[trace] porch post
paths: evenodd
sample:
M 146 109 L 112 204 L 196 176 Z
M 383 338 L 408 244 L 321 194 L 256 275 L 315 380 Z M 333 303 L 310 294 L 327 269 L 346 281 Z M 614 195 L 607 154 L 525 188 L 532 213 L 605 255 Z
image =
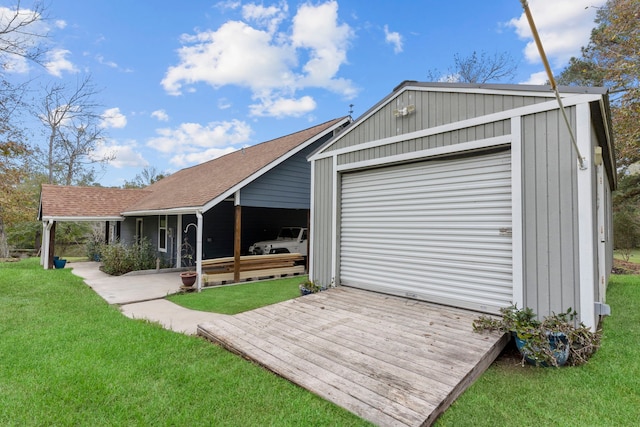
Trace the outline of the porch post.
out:
M 55 250 L 55 238 L 56 222 L 52 221 L 49 232 L 48 246 L 47 251 L 46 258 L 47 256 L 46 265 L 47 263 L 46 269 L 51 269 L 53 264 L 53 258 Z
M 197 227 L 196 234 L 197 232 L 196 243 L 196 260 L 197 282 L 197 291 L 200 292 L 202 287 L 202 246 L 203 224 L 203 215 L 201 211 L 196 211 L 197 223 Z
M 241 213 L 240 196 L 240 192 L 238 191 L 235 196 L 235 216 L 234 239 L 234 282 L 240 282 L 240 265 L 241 243 Z
M 182 226 L 182 214 L 177 214 L 177 221 L 175 241 L 176 248 L 175 265 L 177 267 L 182 267 L 181 259 L 182 255 L 181 253 L 182 245 L 182 235 L 183 231 Z

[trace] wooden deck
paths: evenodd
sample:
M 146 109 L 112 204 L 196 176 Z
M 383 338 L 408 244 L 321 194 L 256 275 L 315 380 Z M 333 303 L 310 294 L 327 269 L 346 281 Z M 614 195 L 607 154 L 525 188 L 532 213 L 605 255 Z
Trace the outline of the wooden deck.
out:
M 376 424 L 384 426 L 412 426 L 429 425 L 492 363 L 509 340 L 500 334 L 484 335 L 472 332 L 472 321 L 478 313 L 345 287 L 339 288 L 295 299 L 199 325 L 199 334 L 253 361 L 322 397 Z

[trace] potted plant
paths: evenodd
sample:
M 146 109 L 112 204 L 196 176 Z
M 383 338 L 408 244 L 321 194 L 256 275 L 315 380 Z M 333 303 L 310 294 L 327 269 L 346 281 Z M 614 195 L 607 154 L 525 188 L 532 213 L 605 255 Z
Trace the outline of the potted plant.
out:
M 300 292 L 302 296 L 307 295 L 319 292 L 325 289 L 321 286 L 309 280 L 305 281 L 299 285 Z
M 188 242 L 186 236 L 181 246 L 181 251 L 182 265 L 187 267 L 187 271 L 181 272 L 180 277 L 183 284 L 183 287 L 188 288 L 192 287 L 195 283 L 197 278 L 197 272 L 193 270 L 193 248 Z
M 570 308 L 566 311 L 559 314 L 554 313 L 539 320 L 531 308 L 518 309 L 515 304 L 500 310 L 503 318 L 496 318 L 483 315 L 473 321 L 473 328 L 475 332 L 491 331 L 498 331 L 511 334 L 514 338 L 515 343 L 522 356 L 524 361 L 537 366 L 562 366 L 566 364 L 578 365 L 586 362 L 599 346 L 600 338 L 600 331 L 592 332 L 582 323 L 576 325 L 575 320 L 577 313 Z

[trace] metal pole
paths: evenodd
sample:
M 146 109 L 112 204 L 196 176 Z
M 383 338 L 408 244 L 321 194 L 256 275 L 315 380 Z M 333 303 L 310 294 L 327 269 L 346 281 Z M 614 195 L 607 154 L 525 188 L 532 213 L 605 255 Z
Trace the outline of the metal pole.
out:
M 555 80 L 548 61 L 538 33 L 531 13 L 528 4 L 527 0 L 521 0 L 522 5 L 530 27 L 532 32 L 533 37 L 539 52 L 552 88 L 553 89 L 563 117 L 566 125 L 569 132 L 571 141 L 577 153 L 580 169 L 584 170 L 587 169 L 580 151 L 578 147 L 577 142 L 561 99 Z

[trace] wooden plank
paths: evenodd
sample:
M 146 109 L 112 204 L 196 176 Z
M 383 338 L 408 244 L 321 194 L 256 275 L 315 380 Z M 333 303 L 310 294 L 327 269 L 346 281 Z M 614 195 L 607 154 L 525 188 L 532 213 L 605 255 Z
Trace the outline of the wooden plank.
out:
M 250 314 L 258 317 L 263 316 L 263 322 L 278 319 L 280 325 L 285 325 L 288 331 L 298 328 L 302 335 L 321 342 L 319 352 L 325 353 L 329 352 L 339 354 L 339 360 L 344 358 L 344 364 L 360 374 L 373 377 L 382 377 L 386 379 L 385 388 L 398 394 L 412 393 L 420 399 L 435 405 L 448 393 L 449 388 L 458 383 L 452 379 L 452 369 L 447 369 L 447 372 L 439 372 L 416 363 L 400 351 L 395 352 L 395 344 L 391 346 L 387 337 L 379 338 L 374 331 L 370 331 L 362 339 L 354 340 L 352 330 L 347 326 L 337 324 L 331 329 L 318 328 L 306 326 L 305 322 L 297 322 L 286 315 L 279 319 L 267 310 L 256 310 Z M 430 378 L 434 381 L 427 387 L 422 387 L 423 382 L 418 378 Z M 418 386 L 412 385 L 417 383 L 407 381 L 407 377 L 416 379 Z M 349 339 L 341 338 L 348 335 Z M 416 347 L 421 344 L 415 343 Z
M 332 385 L 327 379 L 333 380 L 336 384 L 343 383 L 343 379 L 332 375 L 298 357 L 292 356 L 286 357 L 281 348 L 263 341 L 260 336 L 245 334 L 245 330 L 229 323 L 216 322 L 216 324 L 207 323 L 198 325 L 198 334 L 205 337 L 239 355 L 254 361 L 275 373 L 286 378 L 302 387 L 307 389 L 330 401 L 343 403 L 341 405 L 357 415 L 379 425 L 401 426 L 408 424 L 400 422 L 378 408 L 386 408 L 382 402 L 376 402 L 375 396 L 365 400 L 359 398 L 360 392 L 371 395 L 358 384 L 350 384 L 352 393 L 346 393 Z
M 304 266 L 301 265 L 297 266 L 282 268 L 245 271 L 240 271 L 240 281 L 245 280 L 255 280 L 267 277 L 280 277 L 284 276 L 304 274 Z M 209 283 L 213 283 L 229 281 L 234 281 L 234 274 L 232 271 L 224 272 L 217 272 L 208 272 L 202 276 L 204 280 Z
M 492 362 L 506 344 L 509 336 L 497 334 L 485 336 L 471 332 L 471 322 L 477 313 L 396 297 L 350 288 L 338 288 L 224 318 L 220 323 L 199 325 L 199 333 L 260 364 L 294 382 L 376 424 L 414 426 L 431 424 Z

